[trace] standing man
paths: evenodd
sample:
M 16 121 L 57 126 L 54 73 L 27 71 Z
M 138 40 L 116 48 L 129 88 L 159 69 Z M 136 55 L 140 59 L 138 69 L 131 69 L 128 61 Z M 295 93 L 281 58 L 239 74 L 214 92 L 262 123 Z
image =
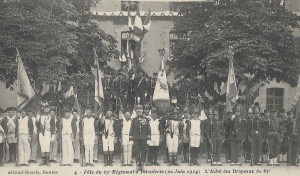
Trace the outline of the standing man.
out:
M 207 163 L 210 163 L 211 161 L 211 151 L 212 153 L 211 148 L 212 148 L 211 145 L 210 141 L 208 140 L 209 138 L 210 133 L 209 135 L 206 130 L 204 130 L 204 134 L 207 153 Z M 208 129 L 209 126 L 211 121 L 213 118 L 213 111 L 211 108 L 208 110 L 208 114 L 207 119 L 206 118 L 203 122 L 203 127 L 204 129 Z
M 223 123 L 224 130 L 225 134 L 224 135 L 225 139 L 224 143 L 225 155 L 226 164 L 227 163 L 231 162 L 231 157 L 230 159 L 231 154 L 230 141 L 229 137 L 232 124 L 232 117 L 233 113 L 231 112 L 227 112 L 227 114 L 226 118 Z
M 245 139 L 246 131 L 246 124 L 244 120 L 243 121 L 240 112 L 240 108 L 238 105 L 235 112 L 235 117 L 232 122 L 232 126 L 230 131 L 229 140 L 230 138 L 231 154 L 231 166 L 236 165 L 243 165 L 240 163 L 240 159 L 242 152 L 242 144 Z
M 4 119 L 2 117 L 2 113 L 4 112 L 3 109 L 0 108 L 0 167 L 3 167 L 4 166 L 3 161 L 4 163 L 5 148 L 4 148 L 6 144 L 6 134 L 4 128 L 3 123 L 2 123 Z
M 224 134 L 224 130 L 222 121 L 219 118 L 219 114 L 217 110 L 215 110 L 213 119 L 211 119 L 211 122 L 209 126 L 208 127 L 207 131 L 209 139 L 210 140 L 212 145 L 213 161 L 212 165 L 215 166 L 222 166 L 221 161 L 220 163 L 221 151 L 221 147 L 223 139 Z
M 17 150 L 16 152 L 17 144 L 16 132 L 15 134 L 16 129 L 17 117 L 15 116 L 14 107 L 8 107 L 6 110 L 6 111 L 8 114 L 8 116 L 4 118 L 2 124 L 3 122 L 4 131 L 5 129 L 5 134 L 7 134 L 7 141 L 9 148 L 9 157 L 10 159 L 6 162 L 9 163 L 15 162 Z
M 269 160 L 269 143 L 268 138 L 269 126 L 270 116 L 270 112 L 267 110 L 265 110 L 263 115 L 262 124 L 262 138 L 263 136 L 262 143 L 262 162 L 268 162 Z
M 270 154 L 269 157 L 269 164 L 267 164 L 271 166 L 273 165 L 277 166 L 281 165 L 278 162 L 278 153 L 279 155 L 281 137 L 280 132 L 280 120 L 277 116 L 277 114 L 275 110 L 271 111 L 271 117 L 269 121 L 269 128 L 268 137 Z
M 182 147 L 183 145 L 182 149 L 182 153 L 183 157 L 181 162 L 184 163 L 190 162 L 189 161 L 189 146 L 190 142 L 189 135 L 187 135 L 188 130 L 187 128 L 189 124 L 190 120 L 190 116 L 188 107 L 185 107 L 184 109 L 182 122 L 183 126 L 183 136 L 182 143 L 183 141 Z
M 148 121 L 145 116 L 142 115 L 143 111 L 143 106 L 141 105 L 137 105 L 136 109 L 137 117 L 135 117 L 132 121 L 132 122 L 129 135 L 129 139 L 134 141 L 133 142 L 135 150 L 135 156 L 137 167 L 137 171 L 143 171 L 144 169 L 144 164 L 146 160 L 146 156 L 147 140 L 150 140 L 151 136 L 151 129 Z
M 128 109 L 129 108 L 125 109 L 125 115 L 121 114 L 120 118 L 121 118 L 120 122 L 121 128 L 121 134 L 118 135 L 121 137 L 122 142 L 123 155 L 122 162 L 122 166 L 132 166 L 131 161 L 132 153 L 132 149 L 133 141 L 130 141 L 129 138 L 129 134 L 132 122 L 130 110 Z
M 252 164 L 261 166 L 261 162 L 260 161 L 261 157 L 262 145 L 262 133 L 263 123 L 259 109 L 256 106 L 255 111 L 254 118 L 249 125 L 250 132 L 249 139 L 250 137 L 251 147 L 251 153 L 253 161 L 253 163 Z
M 95 113 L 92 113 L 92 115 L 95 121 L 95 138 L 93 152 L 93 161 L 94 163 L 98 163 L 98 153 L 99 149 L 98 151 L 99 147 L 100 135 L 99 129 L 100 121 L 99 117 L 97 117 Z
M 90 108 L 87 108 L 86 110 L 86 114 L 80 122 L 80 140 L 83 140 L 85 151 L 85 166 L 87 166 L 89 165 L 93 167 L 94 166 L 93 161 L 93 152 L 95 137 L 95 129 L 97 125 L 95 122 L 95 118 L 92 116 L 92 112 Z
M 77 110 L 73 110 L 72 115 L 72 126 L 73 142 L 74 154 L 74 158 L 73 162 L 75 163 L 79 163 L 80 155 L 80 144 L 79 137 L 80 139 L 79 131 L 80 133 L 79 124 L 80 120 L 81 120 L 79 115 L 78 114 Z
M 53 119 L 54 119 L 55 125 L 55 129 L 54 133 L 52 137 L 53 137 L 53 140 L 50 145 L 50 162 L 55 163 L 57 163 L 57 153 L 59 144 L 58 141 L 58 134 L 57 136 L 58 130 L 58 119 L 57 119 L 58 117 L 56 116 L 55 107 L 51 107 L 50 112 L 50 118 Z
M 288 119 L 285 108 L 282 110 L 281 111 L 279 117 L 280 121 L 281 137 L 280 150 L 278 160 L 279 163 L 286 161 L 287 161 L 287 157 L 288 143 L 288 139 L 286 127 L 288 122 Z
M 103 148 L 104 158 L 104 166 L 110 165 L 108 166 L 113 166 L 113 158 L 114 146 L 117 140 L 116 131 L 117 127 L 113 115 L 112 111 L 108 110 L 105 117 L 104 118 L 101 122 L 99 126 L 100 132 L 102 135 Z
M 299 117 L 297 120 L 297 115 L 293 116 L 293 113 L 289 111 L 287 114 L 288 116 L 287 130 L 288 144 L 288 153 L 287 160 L 288 158 L 287 165 L 288 166 L 298 166 L 297 162 L 297 158 L 299 149 L 300 135 L 300 124 Z
M 30 143 L 30 147 L 31 151 L 29 161 L 29 163 L 36 163 L 38 148 L 38 138 L 39 124 L 38 120 L 34 115 L 32 110 L 28 110 L 27 113 L 29 119 L 31 119 L 33 126 L 33 132 Z
M 251 128 L 253 124 L 253 121 L 254 115 L 252 107 L 250 107 L 248 111 L 246 122 L 247 126 L 246 133 L 246 138 L 243 143 L 243 147 L 245 160 L 246 163 L 250 163 L 251 161 L 251 149 L 252 151 L 251 144 Z
M 55 122 L 55 120 L 53 116 L 51 117 L 49 113 L 50 109 L 49 106 L 45 106 L 43 110 L 44 110 L 44 112 L 42 116 L 41 114 L 39 125 L 40 123 L 40 129 L 39 138 L 42 155 L 42 163 L 39 165 L 41 166 L 45 165 L 50 166 L 50 144 L 54 139 L 54 135 L 56 127 Z
M 60 119 L 59 121 L 58 132 L 62 147 L 62 158 L 61 165 L 64 166 L 68 165 L 71 166 L 73 165 L 73 161 L 74 153 L 72 141 L 73 139 L 72 129 L 72 125 L 71 110 L 66 109 L 65 115 L 64 118 Z

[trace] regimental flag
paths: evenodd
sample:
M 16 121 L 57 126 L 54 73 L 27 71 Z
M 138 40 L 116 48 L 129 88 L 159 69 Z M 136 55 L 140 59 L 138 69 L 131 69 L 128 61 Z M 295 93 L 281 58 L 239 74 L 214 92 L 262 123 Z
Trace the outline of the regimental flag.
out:
M 73 86 L 70 86 L 69 90 L 63 94 L 64 98 L 66 99 L 70 97 L 75 95 Z
M 16 61 L 18 66 L 17 75 L 17 107 L 18 109 L 22 109 L 34 98 L 35 94 L 35 92 L 31 85 L 27 74 L 20 56 L 18 49 L 17 50 Z
M 154 91 L 153 96 L 153 102 L 154 104 L 160 111 L 165 112 L 170 108 L 170 99 L 168 87 L 166 73 L 164 69 L 164 59 L 162 59 L 161 63 L 161 67 L 159 73 L 158 71 L 158 75 Z
M 133 19 L 131 15 L 129 9 L 128 12 L 128 26 L 130 31 L 133 31 L 134 24 L 133 23 Z
M 229 64 L 228 79 L 227 83 L 226 100 L 226 110 L 227 112 L 232 111 L 236 104 L 236 100 L 240 97 L 238 97 L 238 92 L 236 82 L 234 69 L 233 62 L 233 55 L 232 55 L 229 60 Z
M 99 105 L 101 109 L 102 107 L 102 103 L 104 100 L 103 85 L 102 86 L 101 72 L 99 64 L 98 56 L 97 55 L 95 47 L 94 50 L 95 64 L 94 62 L 96 72 L 95 77 L 95 100 Z
M 150 11 L 148 11 L 146 19 L 145 19 L 143 27 L 144 27 L 143 30 L 144 28 L 144 33 L 148 32 L 150 28 L 151 24 L 151 9 L 148 10 Z
M 127 39 L 126 48 L 126 53 L 127 59 L 128 69 L 131 70 L 132 68 L 132 62 L 133 54 L 129 40 L 129 38 Z
M 144 34 L 143 27 L 142 19 L 141 18 L 139 8 L 137 8 L 137 10 L 134 23 L 132 37 L 134 41 L 139 42 L 142 40 Z

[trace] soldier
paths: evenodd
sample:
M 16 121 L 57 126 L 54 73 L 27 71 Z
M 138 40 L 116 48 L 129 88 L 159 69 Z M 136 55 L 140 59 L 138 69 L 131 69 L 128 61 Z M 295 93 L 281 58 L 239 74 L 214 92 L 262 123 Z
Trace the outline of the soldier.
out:
M 297 115 L 293 116 L 293 113 L 289 111 L 288 114 L 288 120 L 286 128 L 287 129 L 288 145 L 288 155 L 287 160 L 288 158 L 287 165 L 288 166 L 298 166 L 297 162 L 297 158 L 299 147 L 300 137 L 299 139 L 300 130 L 300 126 L 299 117 L 297 120 Z
M 113 79 L 112 81 L 111 73 L 107 74 L 105 74 L 103 80 L 103 85 L 104 101 L 104 107 L 109 107 L 110 105 L 111 95 L 112 95 L 111 91 L 113 84 Z
M 77 110 L 74 109 L 72 113 L 72 128 L 73 140 L 74 156 L 73 162 L 75 163 L 79 163 L 80 155 L 80 143 L 79 139 L 80 137 L 79 133 L 80 129 L 79 128 L 80 116 L 78 114 Z
M 25 166 L 29 166 L 28 162 L 30 155 L 30 142 L 33 132 L 33 123 L 31 118 L 28 118 L 28 117 L 25 110 L 21 110 L 21 116 L 16 122 L 16 138 L 18 138 L 18 150 L 19 148 L 18 155 L 19 155 L 18 160 L 18 165 L 20 166 L 24 165 Z
M 224 135 L 225 139 L 224 143 L 225 155 L 226 164 L 227 163 L 231 162 L 231 157 L 230 159 L 231 153 L 230 142 L 229 137 L 230 133 L 230 129 L 232 125 L 232 114 L 233 116 L 232 112 L 227 112 L 227 114 L 226 118 L 223 123 L 224 130 L 225 134 Z
M 33 132 L 30 143 L 31 155 L 30 153 L 29 163 L 36 163 L 38 148 L 38 140 L 39 124 L 39 119 L 37 119 L 34 115 L 32 110 L 28 110 L 27 112 L 28 118 L 30 118 L 32 120 L 33 126 Z
M 267 110 L 265 110 L 263 115 L 262 124 L 262 139 L 263 137 L 262 142 L 262 162 L 268 162 L 269 158 L 268 159 L 269 148 L 268 133 L 269 128 L 270 112 Z
M 270 166 L 274 165 L 279 166 L 278 160 L 277 156 L 278 157 L 280 146 L 280 120 L 281 119 L 277 118 L 277 114 L 275 110 L 271 111 L 271 117 L 269 121 L 269 128 L 268 137 L 270 154 L 269 157 L 269 161 L 268 165 Z
M 132 122 L 129 135 L 129 139 L 133 141 L 134 146 L 135 150 L 135 156 L 137 167 L 137 171 L 141 171 L 144 170 L 144 164 L 146 160 L 146 154 L 147 140 L 150 140 L 151 135 L 151 131 L 149 123 L 145 116 L 142 115 L 143 111 L 143 106 L 141 105 L 137 105 L 136 109 L 137 117 L 135 117 L 132 121 Z
M 57 154 L 58 148 L 59 146 L 57 132 L 58 134 L 58 117 L 56 116 L 55 107 L 50 107 L 50 115 L 51 119 L 53 118 L 55 122 L 55 130 L 53 136 L 52 136 L 54 140 L 51 142 L 50 147 L 50 163 L 57 163 Z
M 3 123 L 2 123 L 4 119 L 2 117 L 2 113 L 4 112 L 3 109 L 0 108 L 0 167 L 2 167 L 5 165 L 3 164 L 5 151 L 6 138 L 6 134 L 4 128 Z
M 142 71 L 138 71 L 135 80 L 134 78 L 134 82 L 136 93 L 136 103 L 139 104 L 144 104 L 145 102 L 145 92 L 147 87 L 146 82 L 146 76 Z
M 151 117 L 149 121 L 150 128 L 151 134 L 151 139 L 148 144 L 149 145 L 148 160 L 147 166 L 155 165 L 158 166 L 160 165 L 157 160 L 159 150 L 159 146 L 163 138 L 162 131 L 163 131 L 163 127 L 161 123 L 159 121 L 157 112 L 157 108 L 153 107 L 152 106 L 151 113 Z
M 288 122 L 288 120 L 285 109 L 281 110 L 281 111 L 279 116 L 280 120 L 281 138 L 282 140 L 280 144 L 280 150 L 278 160 L 279 163 L 286 161 L 287 161 L 287 157 L 288 143 L 288 138 L 287 133 L 286 126 Z
M 72 141 L 73 141 L 72 126 L 71 110 L 67 109 L 66 110 L 64 117 L 58 121 L 58 133 L 59 137 L 62 147 L 62 157 L 61 166 L 68 166 L 66 165 L 72 166 L 73 164 L 74 153 Z
M 202 127 L 201 122 L 202 122 L 199 118 L 199 109 L 197 108 L 196 107 L 193 111 L 192 115 L 187 128 L 187 135 L 189 136 L 190 142 L 190 146 L 189 144 L 190 150 L 190 161 L 189 165 L 191 166 L 195 165 L 197 166 L 201 165 L 197 162 L 198 156 L 200 144 L 203 140 L 203 133 L 201 127 Z
M 101 121 L 99 128 L 102 135 L 103 148 L 104 158 L 104 166 L 110 165 L 108 166 L 113 166 L 113 158 L 114 146 L 117 140 L 117 134 L 116 132 L 117 128 L 113 115 L 112 111 L 108 110 L 106 113 L 106 116 Z
M 249 138 L 251 143 L 251 150 L 252 160 L 254 162 L 250 164 L 252 164 L 261 166 L 261 161 L 260 163 L 262 144 L 262 134 L 263 122 L 261 118 L 261 115 L 258 108 L 256 106 L 255 110 L 255 114 L 254 118 L 248 126 L 248 127 L 250 130 L 250 134 Z
M 96 115 L 95 113 L 92 113 L 92 115 L 95 121 L 95 136 L 94 140 L 93 155 L 93 161 L 94 163 L 98 163 L 98 151 L 99 147 L 100 135 L 99 129 L 100 127 L 100 120 Z
M 185 107 L 184 109 L 182 122 L 183 126 L 183 137 L 182 142 L 183 142 L 182 146 L 182 151 L 183 157 L 181 162 L 183 163 L 187 163 L 188 162 L 189 148 L 189 141 L 190 143 L 189 136 L 187 134 L 187 129 L 190 119 L 190 115 L 188 111 L 188 107 Z
M 15 108 L 13 107 L 8 107 L 6 110 L 7 114 L 8 112 L 8 116 L 7 116 L 3 119 L 2 124 L 2 125 L 4 129 L 6 135 L 7 133 L 7 138 L 6 138 L 9 148 L 9 157 L 10 159 L 6 162 L 8 163 L 15 162 L 16 156 L 17 151 L 16 150 L 17 140 L 15 131 L 16 129 L 16 124 L 17 118 L 15 115 L 15 111 L 14 113 Z
M 169 162 L 168 166 L 175 165 L 175 166 L 179 166 L 179 164 L 177 162 L 177 157 L 178 147 L 181 142 L 182 138 L 182 124 L 179 118 L 179 115 L 177 111 L 174 111 L 171 118 L 168 121 L 166 131 L 166 141 L 168 150 L 169 158 Z
M 94 117 L 90 108 L 87 108 L 86 111 L 86 115 L 81 120 L 79 125 L 80 131 L 80 140 L 82 140 L 84 144 L 85 154 L 85 160 L 86 162 L 84 166 L 94 166 L 93 161 L 93 153 L 95 137 L 95 133 L 97 125 Z
M 254 114 L 252 108 L 254 107 L 250 107 L 248 111 L 248 115 L 246 121 L 247 127 L 246 134 L 246 138 L 243 142 L 243 146 L 244 152 L 245 161 L 246 163 L 250 163 L 251 161 L 251 139 L 250 141 L 251 135 L 251 129 L 253 122 Z
M 43 108 L 43 112 L 44 111 L 39 120 L 40 128 L 39 138 L 42 155 L 42 163 L 39 165 L 41 166 L 45 165 L 50 166 L 50 143 L 53 142 L 54 138 L 55 129 L 56 129 L 55 121 L 54 117 L 49 114 L 50 109 L 48 105 L 47 105 Z
M 212 146 L 213 160 L 212 165 L 215 166 L 222 166 L 221 162 L 220 161 L 221 149 L 221 145 L 223 140 L 224 134 L 224 130 L 222 121 L 219 118 L 219 114 L 217 110 L 215 110 L 214 113 L 213 119 L 210 120 L 210 124 L 208 127 L 207 132 L 209 140 Z
M 210 163 L 211 161 L 211 144 L 209 140 L 208 141 L 209 137 L 207 137 L 211 134 L 208 134 L 206 130 L 204 130 L 204 134 L 206 147 L 207 153 L 207 163 Z M 203 122 L 203 128 L 206 129 L 207 129 L 210 124 L 211 120 L 212 118 L 213 120 L 213 113 L 212 109 L 209 109 L 208 112 L 207 120 L 206 118 Z
M 132 149 L 133 141 L 129 141 L 129 134 L 131 126 L 132 120 L 130 111 L 127 107 L 125 110 L 125 115 L 121 114 L 120 118 L 121 118 L 120 124 L 121 126 L 121 134 L 118 135 L 121 137 L 122 142 L 123 155 L 122 162 L 122 166 L 132 166 L 131 160 L 132 154 Z
M 239 106 L 237 106 L 235 113 L 235 118 L 233 119 L 229 137 L 230 141 L 231 151 L 231 166 L 236 165 L 242 165 L 240 162 L 239 157 L 241 156 L 242 150 L 242 144 L 245 139 L 246 131 L 246 122 L 243 120 L 242 119 Z

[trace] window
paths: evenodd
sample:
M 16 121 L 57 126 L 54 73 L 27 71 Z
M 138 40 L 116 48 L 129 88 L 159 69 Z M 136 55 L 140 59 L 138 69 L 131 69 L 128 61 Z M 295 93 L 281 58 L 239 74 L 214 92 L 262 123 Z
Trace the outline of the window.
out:
M 129 11 L 127 10 L 132 11 L 136 11 L 139 5 L 139 2 L 137 1 L 121 1 L 121 11 Z
M 266 109 L 269 111 L 275 110 L 278 111 L 282 109 L 283 109 L 283 105 L 284 89 L 282 88 L 268 88 L 267 91 L 266 105 Z
M 186 35 L 184 35 L 181 37 L 178 36 L 175 32 L 171 31 L 170 30 L 169 36 L 170 44 L 169 42 L 170 46 L 170 54 L 172 54 L 175 49 L 176 42 L 177 43 L 180 41 L 186 41 L 187 39 Z

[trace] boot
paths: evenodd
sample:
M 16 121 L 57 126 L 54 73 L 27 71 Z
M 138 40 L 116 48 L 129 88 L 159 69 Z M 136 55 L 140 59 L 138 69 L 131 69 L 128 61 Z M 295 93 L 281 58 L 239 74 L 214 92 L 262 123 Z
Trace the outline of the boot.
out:
M 42 158 L 42 162 L 38 165 L 40 166 L 42 166 L 46 165 L 46 160 L 44 155 Z
M 156 166 L 160 166 L 160 165 L 157 161 L 157 155 L 156 153 L 153 157 L 154 159 L 154 163 L 152 163 Z
M 108 166 L 108 154 L 104 154 L 104 166 Z
M 143 161 L 140 166 L 140 170 L 143 171 L 144 171 L 144 167 L 145 163 Z
M 51 166 L 50 161 L 50 156 L 46 156 L 46 162 L 47 166 Z
M 113 161 L 113 154 L 111 153 L 109 153 L 109 158 L 108 162 L 109 166 L 113 166 L 113 163 L 112 165 Z
M 137 163 L 136 166 L 136 172 L 140 171 L 141 170 L 140 165 L 140 163 Z
M 173 165 L 176 166 L 180 166 L 177 162 L 177 156 L 175 155 L 173 155 Z
M 168 164 L 167 166 L 172 166 L 172 155 L 170 154 L 168 158 L 169 163 Z

